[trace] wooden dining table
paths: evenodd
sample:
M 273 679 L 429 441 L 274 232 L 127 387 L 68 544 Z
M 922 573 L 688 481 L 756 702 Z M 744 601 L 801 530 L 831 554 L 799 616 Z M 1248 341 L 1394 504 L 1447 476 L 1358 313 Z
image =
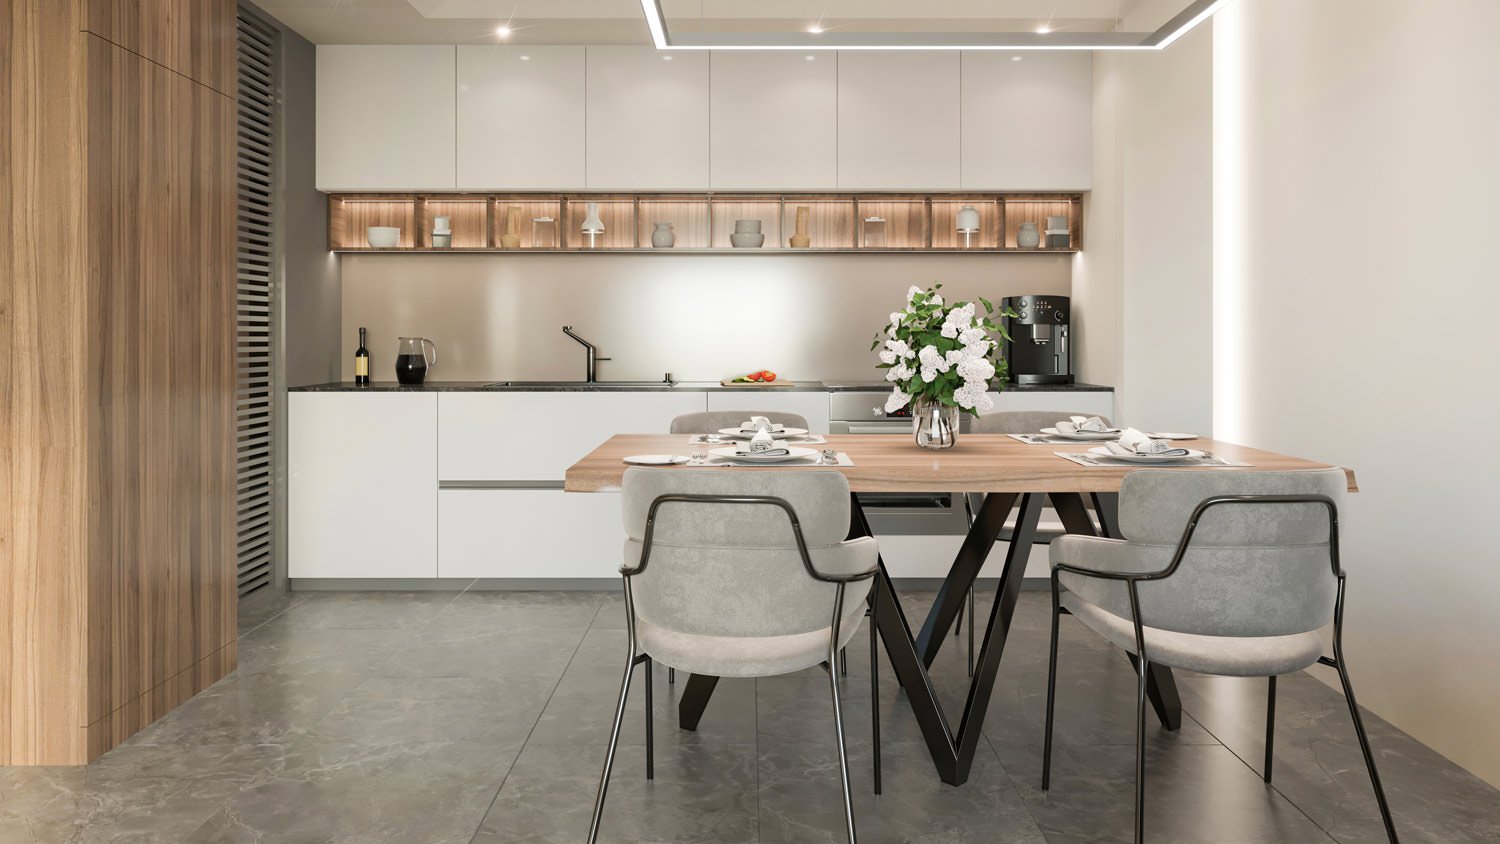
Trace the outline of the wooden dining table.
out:
M 882 559 L 870 597 L 873 618 L 895 673 L 907 696 L 941 780 L 955 786 L 966 782 L 978 746 L 1041 512 L 1049 500 L 1068 533 L 1119 538 L 1118 495 L 1124 476 L 1143 467 L 1129 464 L 1084 466 L 1059 456 L 1058 452 L 1087 451 L 1094 443 L 1028 445 L 1007 435 L 964 434 L 949 450 L 919 449 L 908 435 L 828 435 L 825 447 L 846 454 L 852 465 L 678 466 L 673 471 L 723 471 L 738 472 L 834 470 L 846 475 L 852 493 L 850 537 L 873 535 L 857 494 L 871 492 L 982 493 L 984 499 L 920 629 L 914 634 Z M 963 708 L 955 727 L 939 700 L 928 673 L 1011 512 L 1017 515 Z M 566 471 L 564 490 L 582 493 L 619 491 L 626 468 L 624 457 L 642 454 L 678 454 L 706 447 L 690 445 L 687 435 L 620 434 L 610 438 Z M 1328 469 L 1329 464 L 1208 439 L 1178 443 L 1246 466 L 1176 466 L 1171 471 L 1255 472 Z M 1171 669 L 1153 664 L 1148 672 L 1148 691 L 1156 716 L 1169 731 L 1181 728 L 1181 706 Z M 679 701 L 679 727 L 695 730 L 719 678 L 692 674 Z M 1357 491 L 1354 474 L 1346 469 L 1349 491 Z

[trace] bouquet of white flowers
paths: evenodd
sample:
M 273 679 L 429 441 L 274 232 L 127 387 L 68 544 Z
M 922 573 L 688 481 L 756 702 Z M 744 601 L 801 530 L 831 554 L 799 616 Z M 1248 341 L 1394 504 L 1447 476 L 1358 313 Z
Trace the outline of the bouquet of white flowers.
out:
M 982 316 L 972 302 L 946 304 L 939 292 L 941 283 L 928 290 L 911 287 L 905 309 L 890 314 L 890 322 L 875 338 L 871 350 L 879 349 L 880 367 L 887 370 L 886 379 L 895 385 L 885 409 L 889 414 L 913 402 L 960 408 L 976 416 L 994 407 L 988 392 L 992 380 L 1004 385 L 1007 362 L 999 356 L 1000 345 L 991 334 L 1009 340 L 999 317 L 1014 316 L 981 297 Z

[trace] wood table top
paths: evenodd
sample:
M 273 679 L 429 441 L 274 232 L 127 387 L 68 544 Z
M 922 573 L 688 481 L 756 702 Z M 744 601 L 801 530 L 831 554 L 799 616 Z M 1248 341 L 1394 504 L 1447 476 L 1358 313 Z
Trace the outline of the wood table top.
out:
M 1054 452 L 1085 451 L 1097 443 L 1030 445 L 1000 434 L 963 434 L 952 449 L 932 450 L 917 447 L 909 435 L 843 435 L 827 435 L 828 444 L 808 447 L 846 452 L 854 465 L 832 467 L 815 465 L 750 467 L 676 466 L 673 471 L 795 471 L 805 469 L 834 469 L 845 474 L 854 492 L 1009 492 L 1116 493 L 1126 473 L 1151 466 L 1083 466 L 1058 456 Z M 573 492 L 619 491 L 626 467 L 623 457 L 642 454 L 687 454 L 707 447 L 690 445 L 686 434 L 616 434 L 566 470 L 564 489 Z M 1209 439 L 1197 439 L 1181 445 L 1252 465 L 1248 467 L 1173 467 L 1173 471 L 1287 471 L 1328 469 L 1328 464 Z M 1353 471 L 1346 469 L 1350 492 L 1358 492 Z

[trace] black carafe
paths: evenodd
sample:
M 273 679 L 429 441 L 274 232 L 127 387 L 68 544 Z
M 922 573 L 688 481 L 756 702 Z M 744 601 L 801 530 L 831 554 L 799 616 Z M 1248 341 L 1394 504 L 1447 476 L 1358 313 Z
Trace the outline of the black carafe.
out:
M 404 385 L 420 385 L 424 382 L 428 369 L 436 363 L 436 345 L 429 339 L 418 337 L 399 337 L 398 342 L 398 354 L 396 362 L 396 374 L 398 382 Z

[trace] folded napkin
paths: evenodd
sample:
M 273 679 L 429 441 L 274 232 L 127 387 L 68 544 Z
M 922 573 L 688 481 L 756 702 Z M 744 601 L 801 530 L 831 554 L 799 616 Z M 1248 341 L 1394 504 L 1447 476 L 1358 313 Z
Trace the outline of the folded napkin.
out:
M 1098 416 L 1089 417 L 1079 416 L 1073 416 L 1068 420 L 1060 421 L 1055 424 L 1057 431 L 1064 434 L 1089 433 L 1111 433 L 1117 430 L 1110 427 Z
M 761 431 L 780 432 L 784 430 L 784 426 L 780 424 L 773 424 L 767 417 L 761 416 L 754 416 L 749 421 L 742 423 L 741 430 L 743 432 Z
M 739 452 L 765 456 L 785 455 L 790 453 L 787 448 L 778 446 L 774 438 L 767 431 L 763 430 L 756 433 Z
M 1135 428 L 1127 428 L 1122 433 L 1118 441 L 1105 443 L 1105 448 L 1114 454 L 1137 455 L 1153 455 L 1165 457 L 1188 457 L 1191 452 L 1187 449 L 1172 446 L 1169 441 L 1151 438 Z

